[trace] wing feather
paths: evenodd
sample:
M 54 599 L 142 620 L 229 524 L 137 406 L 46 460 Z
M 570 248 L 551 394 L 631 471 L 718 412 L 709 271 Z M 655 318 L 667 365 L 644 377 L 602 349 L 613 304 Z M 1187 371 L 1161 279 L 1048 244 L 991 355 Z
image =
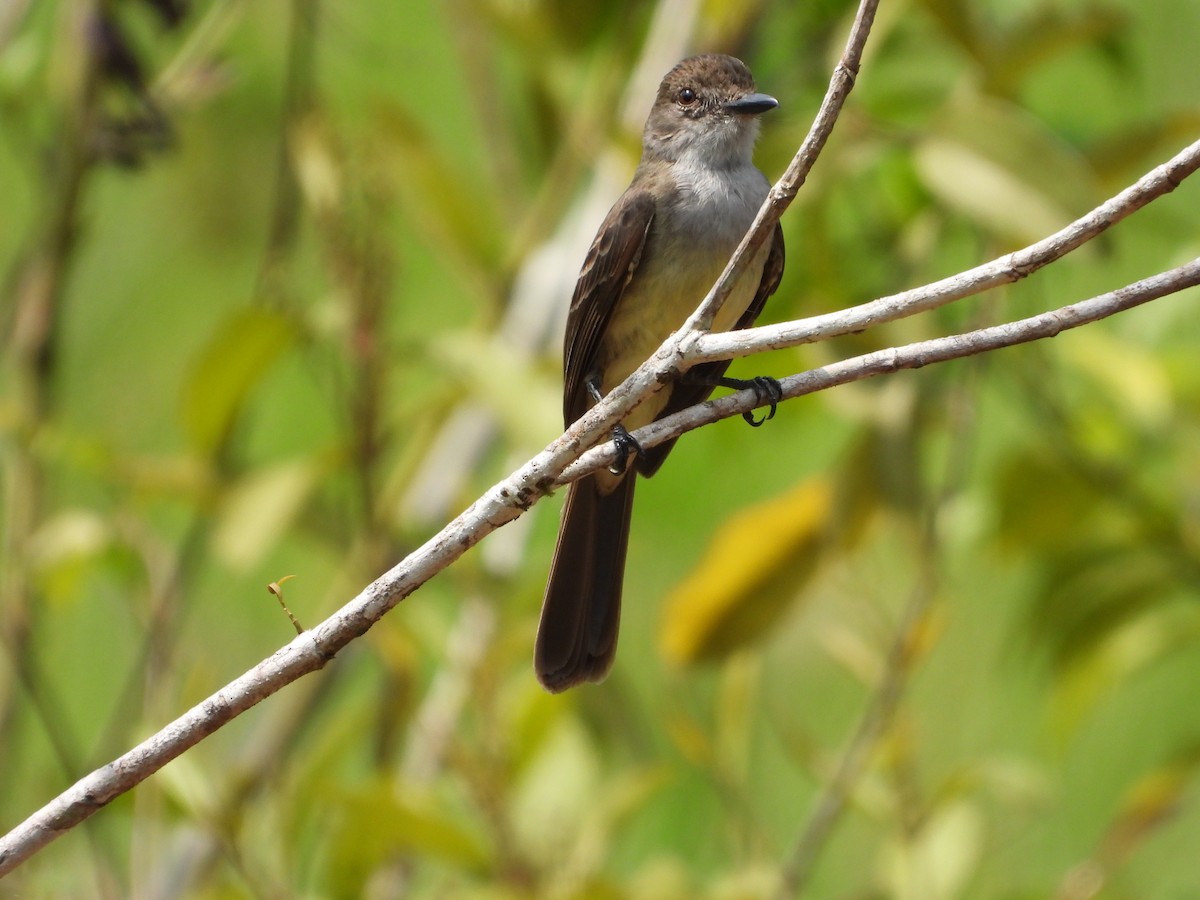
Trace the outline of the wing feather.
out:
M 586 389 L 587 379 L 595 374 L 600 344 L 610 318 L 638 265 L 655 212 L 655 201 L 649 192 L 631 188 L 625 192 L 610 211 L 601 226 L 585 259 L 571 303 L 564 340 L 564 421 L 568 427 L 593 405 Z

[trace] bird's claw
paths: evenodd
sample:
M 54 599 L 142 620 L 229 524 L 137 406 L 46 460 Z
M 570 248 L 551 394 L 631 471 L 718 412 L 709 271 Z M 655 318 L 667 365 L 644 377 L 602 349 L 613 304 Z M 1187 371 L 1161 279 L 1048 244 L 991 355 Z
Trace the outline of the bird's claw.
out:
M 754 411 L 749 411 L 742 414 L 745 421 L 752 427 L 758 427 L 775 416 L 777 409 L 777 405 L 783 398 L 783 390 L 777 379 L 769 376 L 757 376 L 745 383 L 742 387 L 754 390 L 758 406 L 769 404 L 769 411 L 759 419 L 755 417 Z
M 645 451 L 640 444 L 628 431 L 623 425 L 619 424 L 613 427 L 612 437 L 618 456 L 607 469 L 614 475 L 623 475 L 628 468 L 630 458 L 635 455 L 640 459 L 645 459 Z

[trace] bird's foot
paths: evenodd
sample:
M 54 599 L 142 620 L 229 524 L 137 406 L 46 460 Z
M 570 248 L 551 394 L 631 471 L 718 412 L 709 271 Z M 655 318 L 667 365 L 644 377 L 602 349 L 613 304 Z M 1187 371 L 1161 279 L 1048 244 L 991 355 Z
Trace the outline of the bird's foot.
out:
M 639 459 L 645 459 L 645 451 L 640 444 L 623 425 L 618 424 L 613 427 L 612 438 L 616 448 L 618 456 L 609 467 L 609 471 L 615 475 L 622 475 L 627 470 L 630 458 L 635 456 Z
M 742 414 L 745 421 L 753 427 L 758 427 L 775 416 L 777 409 L 777 405 L 783 398 L 783 390 L 778 380 L 769 376 L 757 376 L 751 379 L 742 379 L 722 377 L 719 382 L 721 386 L 737 390 L 752 389 L 756 396 L 756 406 L 770 405 L 768 412 L 760 418 L 756 418 L 753 411 L 749 411 Z

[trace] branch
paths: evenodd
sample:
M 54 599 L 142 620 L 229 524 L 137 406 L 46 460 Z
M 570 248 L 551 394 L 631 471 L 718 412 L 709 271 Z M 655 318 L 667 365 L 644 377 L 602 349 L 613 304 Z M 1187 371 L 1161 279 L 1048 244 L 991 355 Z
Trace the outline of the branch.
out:
M 677 334 L 681 335 L 696 331 L 707 332 L 733 287 L 796 195 L 814 165 L 832 130 L 857 77 L 865 44 L 875 17 L 878 0 L 862 0 L 842 55 L 834 70 L 824 98 L 812 125 L 788 168 L 777 184 L 773 186 L 750 228 L 712 289 Z
M 1026 247 L 954 276 L 854 307 L 795 321 L 731 332 L 696 334 L 683 344 L 682 352 L 687 368 L 705 362 L 738 358 L 760 352 L 794 346 L 863 330 L 872 325 L 892 321 L 1019 280 L 1075 250 L 1152 201 L 1174 190 L 1200 167 L 1200 141 L 1197 141 L 1082 217 L 1056 233 Z
M 549 490 L 550 485 L 578 478 L 612 461 L 611 444 L 588 452 L 559 476 L 550 476 L 570 431 L 504 481 L 496 485 L 420 549 L 375 582 L 329 619 L 302 635 L 117 760 L 85 777 L 0 840 L 0 876 L 38 850 L 244 711 L 305 674 L 320 669 L 354 638 L 358 637 L 392 607 L 492 531 L 515 518 Z M 877 375 L 967 356 L 1051 336 L 1200 283 L 1200 258 L 1175 269 L 1105 294 L 1016 322 L 871 353 L 782 379 L 785 398 L 795 397 Z M 691 408 L 634 432 L 644 446 L 653 446 L 699 426 L 752 409 L 758 401 L 753 391 L 741 391 Z
M 779 379 L 784 399 L 791 399 L 880 375 L 974 355 L 1043 339 L 1200 284 L 1200 257 L 1176 268 L 1133 283 L 1113 291 L 1017 321 L 869 353 Z M 688 431 L 759 408 L 763 403 L 753 389 L 746 389 L 707 401 L 658 420 L 631 433 L 643 448 L 650 448 L 677 438 Z M 557 484 L 567 484 L 613 463 L 617 455 L 610 441 L 583 454 L 561 474 Z M 755 329 L 772 339 L 776 333 L 788 333 L 788 339 L 772 347 L 790 347 L 805 341 L 796 335 L 795 322 Z M 715 359 L 730 358 L 736 343 L 734 333 L 724 333 L 725 351 Z

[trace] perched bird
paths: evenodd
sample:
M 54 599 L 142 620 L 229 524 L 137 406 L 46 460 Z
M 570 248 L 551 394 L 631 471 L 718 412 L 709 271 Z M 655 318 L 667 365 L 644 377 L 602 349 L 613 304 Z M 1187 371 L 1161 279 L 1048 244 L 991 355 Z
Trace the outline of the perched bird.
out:
M 777 107 L 777 100 L 757 91 L 750 71 L 741 61 L 726 55 L 700 55 L 680 61 L 663 79 L 644 129 L 642 157 L 632 181 L 602 223 L 583 264 L 571 302 L 564 343 L 564 420 L 568 427 L 637 368 L 686 320 L 713 286 L 768 194 L 769 182 L 751 160 L 761 114 Z M 535 673 L 546 689 L 556 693 L 584 681 L 601 681 L 613 664 L 618 634 L 623 576 L 636 478 L 634 471 L 648 477 L 658 470 L 674 442 L 638 452 L 624 472 L 599 471 L 569 486 L 543 604 L 535 651 Z M 780 281 L 784 264 L 783 234 L 777 225 L 772 240 L 764 243 L 716 317 L 714 332 L 751 326 Z M 728 362 L 700 365 L 681 380 L 663 387 L 629 413 L 618 430 L 632 446 L 627 432 L 704 400 L 718 383 L 747 384 L 722 378 Z

